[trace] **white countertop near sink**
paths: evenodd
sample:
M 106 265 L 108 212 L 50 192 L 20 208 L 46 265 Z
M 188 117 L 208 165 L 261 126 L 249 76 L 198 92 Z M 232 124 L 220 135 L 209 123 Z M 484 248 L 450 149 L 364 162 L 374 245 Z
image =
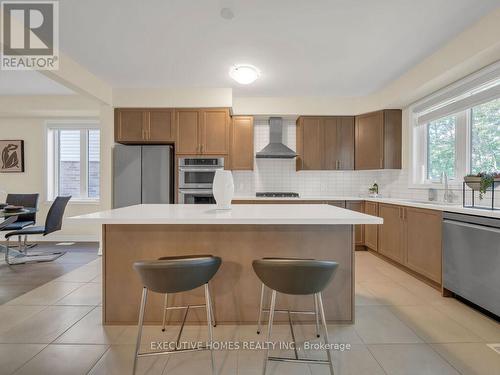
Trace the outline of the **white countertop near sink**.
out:
M 354 201 L 367 200 L 363 197 L 355 196 L 311 196 L 289 197 L 256 197 L 255 195 L 251 196 L 245 195 L 246 196 L 235 196 L 232 200 L 250 200 L 248 201 L 257 200 L 269 200 L 274 201 L 285 200 L 309 201 L 307 200 L 314 201 Z
M 460 204 L 445 204 L 441 202 L 419 201 L 411 199 L 397 198 L 386 198 L 382 197 L 378 198 L 347 196 L 301 196 L 297 198 L 280 198 L 266 197 L 244 196 L 235 196 L 233 200 L 278 200 L 319 201 L 317 200 L 326 201 L 364 201 L 364 200 L 368 201 L 420 208 L 459 213 L 485 217 L 500 218 L 500 210 L 495 210 L 472 208 L 465 208 Z
M 215 205 L 152 204 L 138 205 L 77 216 L 69 218 L 71 221 L 85 223 L 113 224 L 244 224 L 269 225 L 273 224 L 282 225 L 339 225 L 364 224 L 382 224 L 384 220 L 380 218 L 324 204 L 309 204 L 305 205 L 289 204 L 233 204 L 231 210 L 217 210 Z

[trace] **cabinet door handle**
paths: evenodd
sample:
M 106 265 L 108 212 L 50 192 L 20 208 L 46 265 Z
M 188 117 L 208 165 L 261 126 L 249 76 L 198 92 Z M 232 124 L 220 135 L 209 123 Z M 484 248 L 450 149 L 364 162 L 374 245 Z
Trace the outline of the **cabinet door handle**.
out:
M 203 153 L 203 144 L 201 144 L 200 147 L 200 152 Z

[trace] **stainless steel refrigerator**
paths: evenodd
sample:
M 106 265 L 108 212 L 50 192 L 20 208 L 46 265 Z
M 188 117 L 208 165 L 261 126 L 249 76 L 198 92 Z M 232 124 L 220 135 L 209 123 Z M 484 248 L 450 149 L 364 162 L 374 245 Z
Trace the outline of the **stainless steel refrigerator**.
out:
M 113 208 L 116 208 L 139 204 L 158 204 L 162 203 L 166 204 L 173 203 L 173 185 L 174 177 L 173 173 L 174 169 L 173 164 L 173 150 L 172 146 L 164 145 L 128 145 L 116 144 L 113 151 L 113 173 L 114 177 L 113 186 Z

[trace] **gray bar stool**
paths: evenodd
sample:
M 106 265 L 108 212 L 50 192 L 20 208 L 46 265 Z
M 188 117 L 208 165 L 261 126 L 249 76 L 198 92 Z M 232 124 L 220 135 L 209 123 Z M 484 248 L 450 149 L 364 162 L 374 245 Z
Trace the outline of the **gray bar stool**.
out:
M 253 267 L 255 272 L 263 284 L 267 287 L 272 290 L 271 301 L 270 305 L 267 338 L 267 342 L 270 342 L 274 317 L 276 300 L 276 292 L 294 295 L 313 295 L 321 317 L 325 344 L 329 346 L 328 333 L 322 298 L 322 292 L 330 282 L 339 264 L 332 261 L 294 259 L 277 259 L 262 259 L 253 261 Z M 295 349 L 295 358 L 277 357 L 269 356 L 269 347 L 267 347 L 263 368 L 263 374 L 266 375 L 267 361 L 296 362 L 302 363 L 323 364 L 329 365 L 330 373 L 334 374 L 332 357 L 329 349 L 327 348 L 327 354 L 328 360 L 319 360 L 299 358 L 297 350 Z M 295 337 L 290 312 L 288 312 L 289 322 L 293 341 L 295 342 Z
M 166 329 L 166 316 L 168 310 L 176 310 L 185 309 L 182 327 L 188 315 L 189 309 L 196 308 L 206 308 L 205 304 L 198 305 L 178 306 L 168 306 L 168 293 L 165 293 L 163 310 L 162 329 L 163 333 Z M 171 256 L 167 256 L 158 258 L 158 260 L 178 260 L 182 259 L 203 258 L 212 257 L 212 254 L 204 254 L 202 255 L 193 255 Z M 212 323 L 213 327 L 216 327 L 216 323 L 214 311 L 215 309 L 214 303 L 212 298 L 210 305 L 211 311 Z
M 314 311 L 297 311 L 283 310 L 275 309 L 275 313 L 298 314 L 306 314 L 304 315 L 314 314 L 316 318 L 316 335 L 319 339 L 320 335 L 319 324 L 319 316 L 318 309 L 317 300 L 314 295 Z M 259 311 L 257 327 L 257 334 L 261 333 L 262 317 L 263 313 L 269 313 L 269 309 L 263 308 L 266 287 L 265 287 L 264 283 L 261 283 L 261 289 Z M 263 260 L 270 259 L 293 260 L 315 260 L 312 258 L 301 258 L 279 257 L 264 257 Z
M 162 260 L 144 261 L 135 262 L 133 266 L 140 276 L 143 287 L 138 326 L 138 333 L 134 361 L 133 374 L 135 374 L 137 365 L 137 361 L 140 357 L 206 350 L 210 350 L 211 354 L 211 360 L 212 374 L 216 373 L 213 349 L 212 347 L 213 337 L 211 299 L 208 284 L 218 270 L 221 264 L 221 258 L 217 257 L 198 257 L 192 258 L 182 258 Z M 148 291 L 164 294 L 177 293 L 192 290 L 204 285 L 205 291 L 205 303 L 207 314 L 207 322 L 210 347 L 205 346 L 196 348 L 167 351 L 146 352 L 142 353 L 139 352 L 142 334 L 145 308 L 147 300 Z M 185 316 L 177 338 L 177 343 L 179 343 L 184 325 Z

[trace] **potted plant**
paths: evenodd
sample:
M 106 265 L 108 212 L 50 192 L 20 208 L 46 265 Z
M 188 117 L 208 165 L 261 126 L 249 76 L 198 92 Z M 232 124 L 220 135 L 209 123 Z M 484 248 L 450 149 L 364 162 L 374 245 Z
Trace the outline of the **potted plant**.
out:
M 373 198 L 374 198 L 378 197 L 379 191 L 379 187 L 377 183 L 375 181 L 374 184 L 368 189 L 369 191 L 369 196 Z
M 494 180 L 496 182 L 500 181 L 500 171 L 489 173 L 485 172 L 481 172 L 476 174 L 470 174 L 464 177 L 465 183 L 472 189 L 479 192 L 479 198 L 482 199 L 488 188 L 493 185 Z

